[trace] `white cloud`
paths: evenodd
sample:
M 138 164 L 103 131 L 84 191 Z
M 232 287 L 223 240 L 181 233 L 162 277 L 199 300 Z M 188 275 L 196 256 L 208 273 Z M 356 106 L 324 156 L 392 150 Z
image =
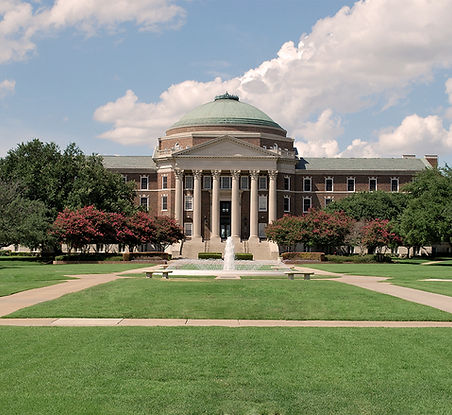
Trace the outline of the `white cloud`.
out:
M 18 0 L 0 0 L 0 54 L 0 63 L 26 58 L 28 53 L 34 50 L 36 46 L 33 39 L 36 35 L 52 33 L 56 30 L 70 27 L 74 27 L 90 36 L 100 29 L 113 30 L 123 23 L 130 22 L 138 26 L 140 30 L 156 30 L 163 25 L 176 27 L 184 22 L 185 10 L 174 4 L 172 0 L 135 0 L 131 1 L 91 0 L 56 0 L 51 7 L 32 7 L 35 2 Z
M 16 82 L 13 80 L 5 80 L 1 82 L 0 83 L 0 98 L 2 98 L 9 94 L 13 94 L 15 92 L 15 88 Z
M 292 134 L 301 132 L 309 138 L 308 121 L 329 109 L 338 115 L 359 111 L 385 98 L 387 108 L 404 96 L 415 82 L 424 82 L 430 79 L 435 68 L 452 67 L 452 49 L 449 42 L 452 37 L 452 2 L 448 0 L 370 0 L 357 2 L 352 8 L 344 7 L 336 15 L 318 21 L 309 35 L 302 35 L 298 44 L 291 42 L 284 43 L 275 58 L 265 62 L 240 76 L 227 81 L 219 79 L 209 82 L 186 81 L 172 86 L 162 94 L 158 102 L 142 103 L 131 90 L 125 96 L 98 109 L 94 116 L 96 120 L 114 125 L 113 129 L 104 133 L 101 137 L 124 143 L 147 143 L 152 147 L 156 144 L 155 138 L 161 134 L 186 111 L 211 100 L 216 94 L 226 91 L 238 94 L 242 101 L 258 106 Z M 335 137 L 323 142 L 323 154 L 330 154 L 335 145 Z M 315 151 L 318 139 L 308 139 L 299 146 Z M 310 125 L 315 130 L 319 121 Z

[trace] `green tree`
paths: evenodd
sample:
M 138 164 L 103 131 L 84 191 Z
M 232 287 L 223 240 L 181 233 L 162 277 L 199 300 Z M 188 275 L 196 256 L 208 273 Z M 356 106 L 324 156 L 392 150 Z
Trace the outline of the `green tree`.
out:
M 425 245 L 431 245 L 440 242 L 445 242 L 452 243 L 452 173 L 451 168 L 447 167 L 443 169 L 429 169 L 422 172 L 417 175 L 413 182 L 404 187 L 405 191 L 410 192 L 410 200 L 401 217 L 399 230 L 405 242 L 408 246 L 419 247 Z
M 43 202 L 39 201 L 33 201 L 22 197 L 20 188 L 18 184 L 13 182 L 8 183 L 0 180 L 0 247 L 19 244 L 32 248 L 41 248 L 48 244 L 50 236 L 48 234 L 49 225 L 48 218 L 48 212 Z
M 401 215 L 407 204 L 409 199 L 409 195 L 405 193 L 391 193 L 380 191 L 374 192 L 363 192 L 355 193 L 347 197 L 334 202 L 328 205 L 324 210 L 331 213 L 343 211 L 350 217 L 356 220 L 365 220 L 382 219 L 393 220 L 397 218 Z

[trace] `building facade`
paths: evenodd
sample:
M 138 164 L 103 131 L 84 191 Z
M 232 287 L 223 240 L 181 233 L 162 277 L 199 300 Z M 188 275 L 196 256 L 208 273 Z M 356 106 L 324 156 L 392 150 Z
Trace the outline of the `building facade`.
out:
M 106 168 L 124 175 L 125 180 L 137 182 L 136 203 L 144 207 L 153 215 L 167 215 L 175 218 L 184 229 L 187 239 L 182 246 L 174 246 L 172 254 L 195 258 L 199 252 L 223 252 L 225 238 L 233 236 L 236 252 L 252 252 L 255 259 L 269 259 L 278 257 L 278 247 L 265 239 L 265 226 L 285 214 L 301 215 L 311 208 L 319 208 L 355 192 L 381 190 L 396 193 L 421 170 L 437 165 L 437 156 L 432 155 L 417 159 L 414 155 L 406 155 L 400 158 L 305 158 L 298 154 L 292 138 L 287 137 L 287 132 L 263 112 L 253 106 L 240 102 L 238 97 L 227 93 L 216 97 L 214 101 L 195 108 L 167 130 L 165 136 L 160 138 L 153 156 L 103 156 Z

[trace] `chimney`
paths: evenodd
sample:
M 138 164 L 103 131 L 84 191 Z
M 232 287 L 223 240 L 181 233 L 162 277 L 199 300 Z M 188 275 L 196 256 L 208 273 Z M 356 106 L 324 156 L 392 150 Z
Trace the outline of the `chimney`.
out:
M 404 159 L 411 159 L 416 158 L 416 155 L 412 154 L 405 154 L 401 157 Z
M 425 155 L 424 157 L 427 162 L 434 168 L 437 168 L 438 166 L 438 155 Z

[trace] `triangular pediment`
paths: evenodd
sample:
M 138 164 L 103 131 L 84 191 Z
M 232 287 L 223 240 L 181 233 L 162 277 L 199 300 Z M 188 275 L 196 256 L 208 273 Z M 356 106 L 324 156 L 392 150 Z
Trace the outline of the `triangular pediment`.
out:
M 277 158 L 278 155 L 261 147 L 257 146 L 231 136 L 225 135 L 177 152 L 172 155 L 176 157 L 180 156 L 201 157 L 232 157 L 253 158 L 260 157 Z

